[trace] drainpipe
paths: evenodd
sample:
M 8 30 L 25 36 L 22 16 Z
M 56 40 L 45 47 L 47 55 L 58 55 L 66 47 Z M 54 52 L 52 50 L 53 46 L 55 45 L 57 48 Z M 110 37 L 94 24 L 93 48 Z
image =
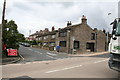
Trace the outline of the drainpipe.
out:
M 96 47 L 95 52 L 97 52 L 97 31 L 96 34 Z
M 68 30 L 68 54 L 70 54 L 70 30 Z

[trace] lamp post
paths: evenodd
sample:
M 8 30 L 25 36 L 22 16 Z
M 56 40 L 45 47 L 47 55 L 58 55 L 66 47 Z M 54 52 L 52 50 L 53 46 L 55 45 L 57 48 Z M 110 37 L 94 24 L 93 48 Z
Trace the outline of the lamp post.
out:
M 108 46 L 109 38 L 109 34 L 107 30 L 106 39 L 106 51 L 108 51 Z M 109 16 L 113 13 L 109 12 L 108 15 Z M 108 31 L 108 28 L 107 29 Z
M 30 43 L 30 38 L 31 30 L 29 30 L 29 45 Z

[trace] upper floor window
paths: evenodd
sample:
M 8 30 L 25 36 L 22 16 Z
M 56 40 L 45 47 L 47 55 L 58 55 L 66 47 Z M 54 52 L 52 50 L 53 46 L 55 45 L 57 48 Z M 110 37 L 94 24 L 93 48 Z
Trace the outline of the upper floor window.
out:
M 66 37 L 67 36 L 67 32 L 60 32 L 59 35 L 59 37 Z
M 49 36 L 44 36 L 44 39 L 47 39 L 48 37 Z
M 42 37 L 39 37 L 39 40 L 42 40 Z
M 91 33 L 91 40 L 95 40 L 95 33 Z
M 52 35 L 51 38 L 54 39 L 55 37 L 55 35 Z

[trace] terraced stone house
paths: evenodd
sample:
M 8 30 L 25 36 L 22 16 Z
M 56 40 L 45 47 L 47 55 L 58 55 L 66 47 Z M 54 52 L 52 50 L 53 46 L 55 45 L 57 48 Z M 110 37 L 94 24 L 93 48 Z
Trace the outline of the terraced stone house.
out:
M 81 20 L 81 23 L 79 24 L 72 25 L 71 21 L 68 22 L 66 27 L 56 30 L 51 30 L 53 31 L 42 34 L 38 34 L 40 35 L 36 37 L 39 42 L 40 40 L 43 47 L 42 48 L 46 46 L 48 50 L 55 50 L 53 49 L 58 45 L 60 46 L 60 50 L 61 52 L 72 53 L 82 53 L 80 54 L 84 53 L 95 52 L 100 52 L 105 51 L 106 39 L 106 34 L 101 30 L 97 30 L 97 28 L 92 29 L 87 23 L 87 20 L 85 16 L 83 16 Z M 52 45 L 52 49 L 51 48 Z

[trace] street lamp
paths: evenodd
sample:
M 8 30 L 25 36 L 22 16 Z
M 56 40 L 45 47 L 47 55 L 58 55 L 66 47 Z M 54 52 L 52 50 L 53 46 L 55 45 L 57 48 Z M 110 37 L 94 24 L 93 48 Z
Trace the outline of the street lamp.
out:
M 109 38 L 109 34 L 107 30 L 106 39 L 106 52 L 108 49 L 108 43 L 109 39 L 107 38 Z M 113 13 L 109 12 L 108 15 L 109 16 Z M 108 26 L 107 29 L 108 31 Z

